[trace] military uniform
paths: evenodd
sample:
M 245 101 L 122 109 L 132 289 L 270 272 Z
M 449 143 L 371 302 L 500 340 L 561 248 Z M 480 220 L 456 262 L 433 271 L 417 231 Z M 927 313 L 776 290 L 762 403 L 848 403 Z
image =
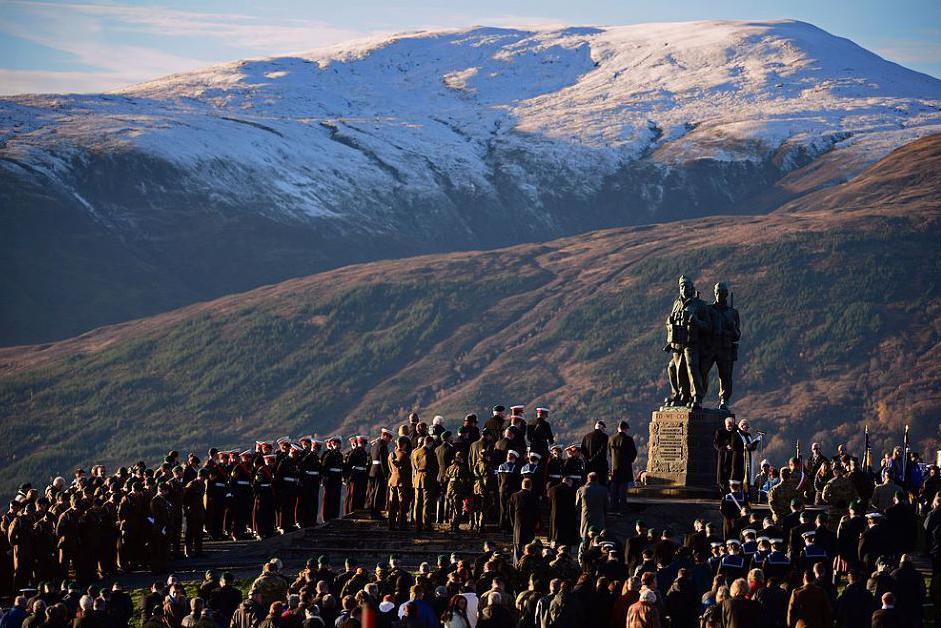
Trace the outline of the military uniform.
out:
M 837 525 L 843 516 L 848 513 L 849 504 L 858 497 L 855 486 L 849 478 L 845 476 L 838 476 L 829 480 L 824 487 L 822 494 L 822 502 L 828 505 L 828 518 L 832 525 Z
M 340 501 L 343 478 L 343 468 L 344 464 L 343 455 L 338 448 L 328 448 L 324 453 L 321 461 L 322 465 L 323 499 L 323 518 L 324 522 L 340 517 Z
M 186 555 L 191 556 L 202 553 L 203 537 L 203 531 L 206 515 L 205 505 L 206 483 L 205 475 L 192 480 L 185 486 L 182 500 L 186 527 L 184 543 Z
M 33 580 L 34 569 L 37 556 L 35 555 L 36 543 L 34 529 L 36 518 L 29 508 L 22 508 L 20 512 L 10 523 L 7 530 L 7 540 L 12 549 L 13 567 L 13 578 L 14 590 L 19 590 L 27 587 Z
M 385 510 L 386 505 L 387 481 L 389 475 L 388 458 L 388 442 L 386 438 L 381 437 L 371 441 L 369 456 L 370 464 L 368 474 L 366 505 L 374 516 L 378 517 L 381 511 Z
M 724 496 L 720 503 L 720 513 L 723 518 L 723 533 L 726 540 L 734 538 L 737 534 L 737 527 L 739 519 L 741 515 L 741 509 L 748 504 L 746 495 L 741 490 L 733 490 Z
M 510 496 L 514 493 L 519 490 L 521 480 L 520 475 L 520 464 L 515 460 L 512 461 L 508 460 L 499 465 L 497 471 L 499 490 L 500 512 L 500 526 L 509 531 L 512 525 L 509 508 L 508 508 Z
M 768 494 L 768 500 L 775 522 L 780 523 L 785 516 L 790 512 L 790 505 L 793 499 L 798 498 L 799 494 L 797 488 L 799 480 L 791 477 L 786 480 L 784 480 L 770 490 Z
M 344 504 L 344 514 L 349 514 L 357 510 L 361 510 L 365 505 L 369 465 L 370 465 L 369 454 L 364 447 L 360 446 L 357 442 L 345 457 L 343 466 L 344 474 L 347 484 L 347 492 Z
M 226 510 L 224 520 L 224 529 L 229 536 L 236 539 L 244 534 L 249 524 L 249 514 L 253 506 L 253 495 L 252 484 L 254 471 L 247 456 L 243 455 L 243 461 L 234 466 L 230 473 L 226 486 Z M 214 479 L 210 476 L 207 488 L 207 521 L 209 514 L 208 505 Z
M 388 456 L 390 473 L 388 482 L 389 496 L 388 521 L 390 529 L 406 529 L 408 525 L 408 515 L 412 492 L 412 470 L 409 456 L 404 446 L 400 446 Z
M 473 478 L 468 468 L 460 458 L 456 458 L 445 472 L 447 509 L 450 514 L 450 530 L 458 532 L 464 500 L 469 498 L 472 492 Z
M 254 532 L 259 538 L 266 538 L 272 536 L 275 531 L 275 511 L 276 505 L 273 467 L 266 464 L 257 468 L 254 473 L 252 481 L 253 499 L 252 519 Z
M 322 468 L 319 455 L 311 448 L 304 451 L 298 463 L 298 469 L 300 481 L 300 490 L 297 501 L 296 518 L 301 527 L 310 527 L 316 525 L 318 516 L 319 497 Z
M 295 516 L 298 492 L 300 483 L 299 478 L 299 471 L 297 467 L 297 454 L 290 454 L 281 458 L 277 465 L 275 473 L 276 501 L 277 506 L 276 521 L 276 526 L 284 532 L 295 527 Z
M 171 535 L 173 522 L 172 505 L 166 494 L 158 492 L 151 500 L 149 505 L 151 519 L 149 553 L 151 568 L 155 573 L 165 572 L 168 565 L 171 552 Z
M 424 445 L 413 450 L 411 458 L 412 466 L 412 483 L 414 490 L 413 518 L 417 532 L 432 528 L 437 485 L 437 459 L 433 450 L 430 446 Z

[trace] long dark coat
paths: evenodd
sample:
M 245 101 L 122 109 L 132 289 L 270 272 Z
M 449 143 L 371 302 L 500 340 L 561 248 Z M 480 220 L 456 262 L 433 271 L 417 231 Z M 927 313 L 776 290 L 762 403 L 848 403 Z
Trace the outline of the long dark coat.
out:
M 549 489 L 548 494 L 550 505 L 550 539 L 557 544 L 566 545 L 571 545 L 578 542 L 578 525 L 579 517 L 575 504 L 576 491 L 574 487 L 570 486 L 563 482 L 556 485 Z

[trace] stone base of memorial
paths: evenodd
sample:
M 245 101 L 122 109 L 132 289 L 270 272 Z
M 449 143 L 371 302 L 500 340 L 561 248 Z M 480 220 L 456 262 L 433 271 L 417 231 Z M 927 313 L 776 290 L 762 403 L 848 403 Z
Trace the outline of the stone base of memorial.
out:
M 639 492 L 672 496 L 711 496 L 717 493 L 716 478 L 717 455 L 713 445 L 714 434 L 723 424 L 725 418 L 733 415 L 727 412 L 709 408 L 694 410 L 683 408 L 663 407 L 653 413 L 649 428 L 648 453 L 645 485 Z

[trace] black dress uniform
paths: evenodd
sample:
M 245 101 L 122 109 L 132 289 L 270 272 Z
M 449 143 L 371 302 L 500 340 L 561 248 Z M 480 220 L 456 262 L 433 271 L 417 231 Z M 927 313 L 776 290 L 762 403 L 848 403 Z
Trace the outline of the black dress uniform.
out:
M 273 465 L 266 464 L 257 468 L 254 473 L 252 482 L 253 496 L 253 505 L 252 518 L 254 531 L 258 537 L 265 538 L 274 535 L 275 519 L 275 494 Z
M 340 517 L 340 501 L 343 477 L 343 457 L 338 447 L 327 449 L 324 453 L 322 459 L 323 505 L 323 520 L 327 521 Z
M 277 515 L 276 519 L 277 527 L 284 531 L 295 527 L 295 514 L 299 482 L 299 471 L 297 467 L 297 454 L 291 454 L 281 458 L 275 471 L 277 503 Z
M 225 531 L 234 539 L 241 537 L 245 532 L 249 524 L 249 515 L 253 506 L 253 495 L 252 484 L 254 472 L 248 452 L 244 452 L 241 460 L 231 471 L 228 482 L 226 515 L 225 516 Z
M 376 518 L 386 508 L 386 492 L 387 480 L 389 475 L 388 460 L 389 451 L 388 446 L 389 440 L 381 436 L 371 442 L 369 456 L 370 462 L 367 487 L 366 506 Z
M 310 527 L 316 525 L 318 516 L 319 496 L 321 484 L 321 463 L 319 455 L 312 449 L 306 449 L 298 462 L 298 470 L 300 481 L 300 490 L 297 502 L 296 518 L 302 527 Z
M 368 477 L 369 455 L 365 448 L 357 444 L 346 455 L 343 467 L 347 483 L 347 492 L 344 504 L 344 514 L 349 514 L 364 507 L 366 496 L 366 486 Z

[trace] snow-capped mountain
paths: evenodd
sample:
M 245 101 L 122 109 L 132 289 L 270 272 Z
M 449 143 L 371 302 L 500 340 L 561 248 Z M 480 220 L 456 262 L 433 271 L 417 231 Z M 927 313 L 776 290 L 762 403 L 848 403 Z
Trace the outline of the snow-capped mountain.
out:
M 67 224 L 85 235 L 80 250 L 109 248 L 102 261 L 63 255 L 91 273 L 102 266 L 94 289 L 120 291 L 130 281 L 140 307 L 83 319 L 82 328 L 352 261 L 541 239 L 608 226 L 654 222 L 713 213 L 766 210 L 771 187 L 824 154 L 832 168 L 809 183 L 787 187 L 790 193 L 848 177 L 902 144 L 941 130 L 941 81 L 902 67 L 804 22 L 775 22 L 702 22 L 536 30 L 485 28 L 405 34 L 286 57 L 242 60 L 98 95 L 26 95 L 0 100 L 0 198 L 18 256 L 27 255 L 31 239 Z M 27 321 L 45 298 L 36 287 L 14 297 Z M 34 330 L 3 341 L 46 338 L 74 329 Z M 23 275 L 4 286 L 14 292 L 35 279 L 23 265 Z M 80 246 L 63 234 L 64 248 Z M 115 263 L 126 276 L 112 277 Z

